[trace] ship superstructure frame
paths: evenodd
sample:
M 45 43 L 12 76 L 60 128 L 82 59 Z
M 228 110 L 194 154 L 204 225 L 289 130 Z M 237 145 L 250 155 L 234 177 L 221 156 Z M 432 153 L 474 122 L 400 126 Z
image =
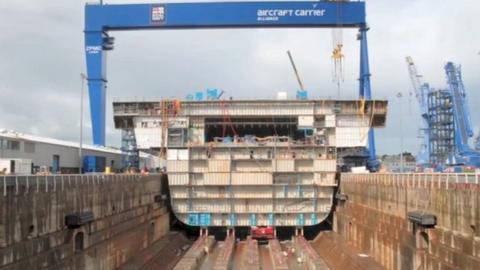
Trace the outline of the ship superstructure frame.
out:
M 193 101 L 164 100 L 141 102 L 114 102 L 114 119 L 116 128 L 135 134 L 136 147 L 165 157 L 173 211 L 178 219 L 186 224 L 194 226 L 305 226 L 318 224 L 326 219 L 332 208 L 337 168 L 343 162 L 338 158 L 341 151 L 367 147 L 369 128 L 384 127 L 388 101 L 378 100 L 238 100 Z

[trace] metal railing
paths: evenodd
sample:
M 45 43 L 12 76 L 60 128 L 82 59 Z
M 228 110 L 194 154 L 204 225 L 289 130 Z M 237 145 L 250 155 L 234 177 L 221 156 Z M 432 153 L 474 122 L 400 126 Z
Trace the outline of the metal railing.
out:
M 356 181 L 364 182 L 379 181 L 385 181 L 388 183 L 405 182 L 409 181 L 415 183 L 423 184 L 432 183 L 463 184 L 479 184 L 480 174 L 474 173 L 382 173 L 364 174 L 342 173 L 341 177 L 342 181 L 349 181 L 347 182 Z
M 0 191 L 3 196 L 7 196 L 10 192 L 16 195 L 21 194 L 26 194 L 34 192 L 54 192 L 86 185 L 96 185 L 113 182 L 124 183 L 134 181 L 138 181 L 142 175 L 138 174 L 74 174 L 70 175 L 12 175 L 0 176 Z

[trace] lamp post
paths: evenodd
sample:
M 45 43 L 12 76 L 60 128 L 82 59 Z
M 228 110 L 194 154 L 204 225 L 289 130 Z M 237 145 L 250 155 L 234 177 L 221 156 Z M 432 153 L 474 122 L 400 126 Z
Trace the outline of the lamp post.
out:
M 84 92 L 85 82 L 87 78 L 87 77 L 84 73 L 80 73 L 81 81 L 81 89 L 80 108 L 80 124 L 79 153 L 79 157 L 80 167 L 79 165 L 80 170 L 79 173 L 81 174 L 83 171 L 83 156 L 82 152 L 83 142 L 83 112 L 84 104 L 83 106 L 84 98 Z
M 4 146 L 5 148 L 4 143 L 4 139 L 2 138 L 0 138 L 0 158 L 3 158 L 4 156 Z
M 400 107 L 400 115 L 399 119 L 400 125 L 400 146 L 401 150 L 400 157 L 400 172 L 403 173 L 404 171 L 404 162 L 403 151 L 404 153 L 403 147 L 404 149 L 403 143 L 404 145 L 403 138 L 403 115 L 403 111 L 402 100 L 403 94 L 400 92 L 397 93 L 397 98 L 399 99 Z

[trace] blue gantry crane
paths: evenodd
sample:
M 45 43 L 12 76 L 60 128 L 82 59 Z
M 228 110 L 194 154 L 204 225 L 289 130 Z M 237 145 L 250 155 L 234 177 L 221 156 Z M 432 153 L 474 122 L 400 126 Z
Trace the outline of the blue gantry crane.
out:
M 429 84 L 424 82 L 422 77 L 418 72 L 414 63 L 411 57 L 407 57 L 407 63 L 410 77 L 420 108 L 422 119 L 422 142 L 420 150 L 417 156 L 417 164 L 424 167 L 430 167 L 442 170 L 450 166 L 471 166 L 476 168 L 480 168 L 480 153 L 469 146 L 469 139 L 473 137 L 473 131 L 466 93 L 462 78 L 461 70 L 460 66 L 455 66 L 452 62 L 448 62 L 444 67 L 447 79 L 448 88 L 439 90 L 431 88 Z
M 144 30 L 186 29 L 251 28 L 359 28 L 358 39 L 360 43 L 360 62 L 359 95 L 361 99 L 371 99 L 370 73 L 368 55 L 366 12 L 364 1 L 325 1 L 289 1 L 267 2 L 232 2 L 133 4 L 113 4 L 103 5 L 102 3 L 86 4 L 85 9 L 85 46 L 93 137 L 94 144 L 105 145 L 105 115 L 107 78 L 106 73 L 106 52 L 113 49 L 114 39 L 111 35 L 111 31 Z M 369 129 L 368 165 L 371 170 L 378 170 L 379 164 L 376 155 L 373 129 Z

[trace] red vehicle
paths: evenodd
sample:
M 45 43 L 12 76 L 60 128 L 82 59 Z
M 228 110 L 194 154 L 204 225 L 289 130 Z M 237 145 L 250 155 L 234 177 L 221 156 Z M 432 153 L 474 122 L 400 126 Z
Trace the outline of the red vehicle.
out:
M 273 239 L 275 238 L 275 234 L 274 229 L 272 226 L 262 227 L 264 226 L 252 226 L 251 229 L 251 235 L 253 239 L 262 240 L 268 240 Z

